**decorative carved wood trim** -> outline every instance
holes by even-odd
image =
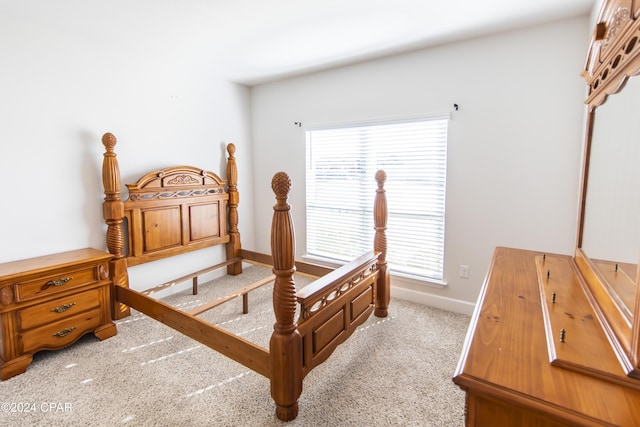
[[[109,271],[108,266],[107,264],[100,264],[98,267],[99,277],[104,280],[105,279],[107,279],[109,275]]]
[[[164,192],[172,187],[176,187],[176,196],[185,197],[204,196],[217,193],[224,193],[224,185],[227,183],[219,177],[215,173],[190,166],[175,166],[151,172],[142,177],[134,184],[127,184],[131,199],[133,194],[141,193],[148,198],[147,193],[152,194],[155,192]],[[184,189],[186,193],[182,194],[177,189]],[[188,187],[197,187],[192,190]],[[176,197],[168,195],[164,197]]]
[[[5,286],[0,289],[0,304],[5,305],[9,305],[15,302],[14,292],[12,286]]]
[[[321,293],[310,295],[305,298],[299,297],[301,318],[299,322],[305,321],[309,319],[314,315],[330,304],[336,301],[339,297],[347,292],[354,287],[378,272],[377,264],[374,262],[364,269],[360,271],[355,275],[345,280],[336,282],[331,286],[323,286]],[[349,268],[349,271],[354,271],[354,268]],[[322,278],[317,280],[322,282]],[[347,265],[355,265],[355,263]]]
[[[200,180],[196,179],[189,175],[179,175],[165,183],[165,186],[171,186],[175,185],[179,186],[186,185],[197,185],[201,183]]]
[[[586,102],[592,109],[603,104],[608,96],[620,91],[630,76],[640,74],[640,21],[637,17],[637,12],[633,13],[633,0],[613,0],[604,5],[593,33],[584,70],[582,74],[590,88]]]

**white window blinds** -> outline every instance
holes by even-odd
[[[306,132],[307,165],[306,172],[307,256],[347,262],[373,248],[373,203],[376,187],[375,174],[378,169],[384,169],[388,177],[385,185],[389,214],[387,229],[388,250],[387,259],[391,269],[396,272],[440,280],[443,278],[447,136],[448,116],[440,116],[418,121],[312,130]]]

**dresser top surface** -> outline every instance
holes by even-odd
[[[630,420],[640,420],[640,391],[557,366],[553,366],[550,361],[535,257],[544,256],[541,252],[498,247],[496,250],[476,307],[454,380],[461,387],[514,403],[521,402],[553,412],[566,412],[624,426]]]
[[[73,265],[89,263],[97,263],[106,261],[112,258],[111,254],[92,248],[81,249],[36,257],[27,259],[8,262],[0,264],[0,280],[5,280],[26,273],[35,273],[56,268],[62,268]]]

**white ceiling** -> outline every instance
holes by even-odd
[[[589,13],[597,0],[239,0],[0,0],[0,13],[31,22],[39,26],[55,27],[59,30],[144,54],[184,55],[214,64],[223,77],[249,85],[434,45],[498,32],[520,27]]]

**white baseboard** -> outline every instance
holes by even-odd
[[[401,287],[391,286],[391,297],[398,298],[450,311],[470,315],[474,312],[475,304],[469,302],[435,295]]]

